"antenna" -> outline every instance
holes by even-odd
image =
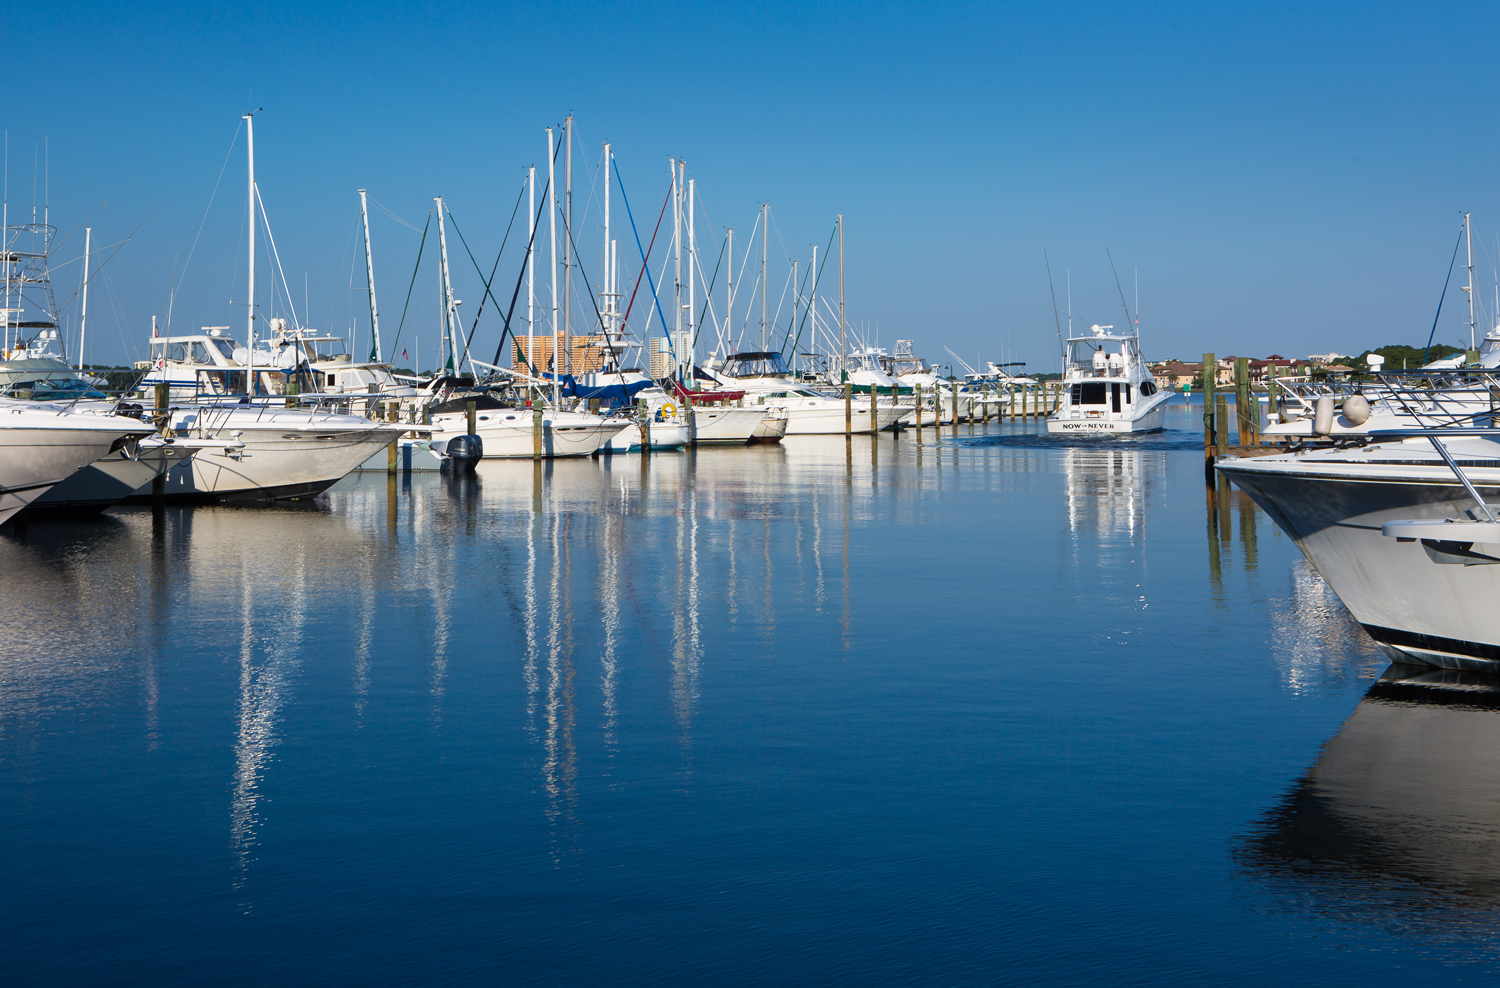
[[[1055,289],[1050,269],[1050,261],[1044,249],[1044,262],[1046,265],[1049,283],[1049,291],[1051,295],[1054,311],[1055,322],[1057,326],[1060,348],[1060,352],[1065,357],[1065,348],[1055,295]]]
[[[1131,324],[1131,315],[1123,297],[1123,290],[1121,286],[1113,262],[1112,257],[1107,248],[1107,257],[1109,257],[1110,265],[1116,281],[1119,294],[1123,309],[1127,318],[1127,324]]]

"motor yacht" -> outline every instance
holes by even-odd
[[[1113,325],[1094,324],[1087,336],[1072,337],[1067,342],[1062,401],[1047,422],[1048,434],[1132,434],[1158,431],[1162,428],[1170,392],[1161,390],[1140,353],[1137,336],[1133,334],[1115,334]]]
[[[75,411],[62,405],[0,398],[0,523],[6,522],[52,487],[92,463],[130,443],[150,435],[153,427],[129,417]]]
[[[1493,603],[1500,598],[1500,520],[1500,431],[1487,427],[1391,430],[1331,448],[1303,449],[1254,458],[1227,457],[1217,462],[1218,473],[1244,490],[1294,541],[1368,633],[1394,661],[1461,669],[1500,670],[1500,615]]]

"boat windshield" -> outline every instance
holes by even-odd
[[[786,377],[789,373],[779,352],[748,352],[733,355],[727,358],[724,371],[729,376],[737,378],[756,377]]]

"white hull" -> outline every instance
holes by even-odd
[[[1166,407],[1170,394],[1161,394],[1152,397],[1151,402],[1132,417],[1124,413],[1105,412],[1096,417],[1078,417],[1066,413],[1067,406],[1047,420],[1048,433],[1053,435],[1074,434],[1135,434],[1159,431],[1164,427]]]
[[[142,441],[134,457],[127,454],[125,450],[116,451],[79,470],[46,492],[32,503],[30,511],[97,512],[119,503],[136,492],[148,493],[144,489],[173,466],[189,460],[202,448],[188,441],[165,443],[157,438]]]
[[[597,452],[618,433],[634,426],[624,418],[607,419],[590,413],[543,410],[542,457],[549,458],[590,456]],[[477,415],[476,428],[483,444],[484,459],[531,458],[535,455],[533,410],[524,408],[487,410]],[[446,436],[462,435],[467,432],[467,421],[463,413],[433,416],[433,425],[441,425]]]
[[[400,426],[353,417],[306,410],[223,406],[189,406],[173,410],[172,425],[177,431],[206,438],[241,439],[243,447],[209,449],[169,469],[165,477],[165,498],[172,501],[296,499],[316,496],[361,465],[403,431]],[[133,494],[131,502],[150,501],[152,492]]]
[[[697,440],[699,444],[745,444],[752,440],[773,441],[785,434],[785,419],[769,419],[772,423],[781,422],[780,432],[775,432],[775,427],[767,424],[766,410],[759,407],[744,408],[704,405],[693,409],[696,420]]]
[[[432,450],[430,440],[402,437],[397,444],[397,471],[402,473],[425,472],[440,472],[442,467],[442,456]],[[389,469],[389,445],[375,453],[357,469],[361,472],[372,472],[387,473]]]
[[[120,417],[68,412],[26,402],[5,402],[0,408],[0,523],[7,521],[49,489],[81,468],[110,453],[112,447],[121,438],[150,432],[141,422]]]
[[[764,404],[784,409],[787,416],[786,435],[843,435],[846,431],[845,405],[842,399],[787,399],[767,397]],[[907,414],[915,410],[911,405],[876,405],[876,431],[884,430],[895,425]],[[868,400],[853,400],[850,427],[854,433],[866,433],[870,431],[870,408]]]
[[[1295,541],[1353,615],[1394,661],[1423,663],[1444,668],[1500,670],[1500,544],[1426,540],[1402,541],[1382,533],[1383,523],[1402,520],[1442,520],[1462,516],[1475,505],[1449,469],[1436,460],[1429,445],[1426,465],[1411,457],[1407,465],[1385,466],[1368,463],[1393,447],[1400,453],[1403,443],[1361,450],[1221,461],[1220,472],[1246,491]],[[1500,468],[1465,468],[1466,473],[1488,502],[1500,497]],[[1470,440],[1448,442],[1455,456],[1469,462],[1476,455],[1494,463],[1499,446]]]
[[[650,428],[650,449],[658,451],[668,451],[680,449],[689,443],[689,426],[672,423],[652,422]],[[614,434],[604,445],[603,451],[607,453],[641,452],[643,445],[642,431],[638,424],[633,423],[626,428]]]

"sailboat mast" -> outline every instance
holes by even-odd
[[[1472,242],[1470,222],[1470,215],[1467,211],[1464,215],[1465,223],[1465,235],[1467,244],[1468,284],[1464,289],[1468,297],[1470,321],[1470,350],[1475,349],[1475,304],[1473,288],[1473,269]]]
[[[531,165],[528,170],[529,202],[528,221],[527,276],[528,289],[527,308],[527,320],[528,334],[527,353],[531,359],[535,360],[535,331],[534,308],[535,299],[534,270],[534,247],[536,214],[535,201],[535,166]]]
[[[762,233],[762,259],[760,276],[762,300],[760,325],[761,331],[760,350],[764,352],[767,347],[767,330],[766,326],[767,310],[767,287],[766,283],[767,267],[768,232],[767,215],[768,205],[763,202],[761,219]]]
[[[572,152],[573,118],[570,114],[565,120],[565,180],[566,184],[565,199],[564,283],[563,292],[563,372],[572,372],[569,341],[571,330],[571,293],[570,289],[572,260],[572,187],[573,183]]]
[[[798,259],[793,259],[792,264],[793,309],[791,325],[794,331],[797,324],[797,316],[799,311],[800,289],[798,278],[799,263]],[[797,356],[795,346],[791,356],[793,369],[795,369]],[[789,339],[793,338],[793,334],[789,332]]]
[[[381,344],[378,323],[378,315],[375,290],[373,280],[373,266],[367,207],[366,189],[359,189],[364,236],[367,273],[367,283],[372,335],[371,360],[377,362],[381,359]]]
[[[688,181],[688,245],[689,253],[688,276],[688,341],[683,358],[687,363],[690,373],[693,360],[693,345],[696,341],[696,299],[695,284],[697,276],[697,256],[695,222],[695,179]]]
[[[254,358],[255,350],[255,320],[256,314],[255,291],[255,232],[256,226],[253,133],[253,112],[244,115],[247,131],[248,227],[248,252],[247,353],[247,392],[251,397],[256,394]]]
[[[719,356],[727,355],[728,341],[731,337],[732,327],[732,309],[734,298],[734,275],[733,248],[732,244],[733,236],[733,228],[728,228],[726,232],[726,253],[729,263],[728,277],[726,283],[726,302],[724,322],[724,329],[720,342],[726,353]]]
[[[560,384],[558,377],[561,368],[560,355],[560,328],[558,320],[557,256],[556,227],[557,198],[555,181],[554,128],[546,127],[549,176],[547,187],[550,237],[552,363],[553,384],[552,401],[554,409],[560,404]]]
[[[809,311],[811,323],[809,330],[809,351],[817,354],[817,295],[816,291],[818,278],[817,253],[818,247],[815,243],[812,247],[812,267],[810,272],[813,282],[812,291],[809,301]]]
[[[80,331],[77,369],[82,370],[83,364],[87,320],[89,279],[89,268],[91,245],[91,228],[86,228],[81,308]]]
[[[604,269],[602,301],[605,318],[606,347],[612,346],[612,342],[609,338],[613,328],[613,276],[611,252],[611,206],[610,185],[611,145],[607,142],[603,145],[604,153],[604,220],[603,259]]]
[[[681,339],[682,306],[681,302],[682,280],[682,220],[680,176],[679,163],[674,159],[668,159],[672,175],[674,274],[674,317],[672,333],[668,348],[675,363],[681,356],[675,352]]]
[[[444,213],[444,200],[440,197],[436,197],[439,229],[441,276],[441,289],[443,308],[443,317],[442,326],[447,354],[446,361],[446,368],[450,374],[457,373],[454,358],[458,351],[458,335],[453,326],[456,305],[452,292],[445,232]]]
[[[839,319],[841,358],[840,362],[841,378],[847,378],[847,371],[842,356],[847,353],[847,336],[845,310],[844,268],[843,229],[843,217],[841,213],[838,218],[839,252]]]

